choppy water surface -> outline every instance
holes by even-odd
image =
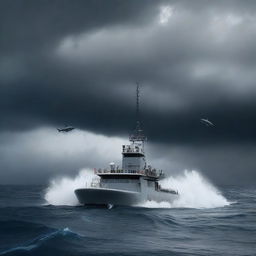
[[[233,255],[256,255],[256,188],[224,187],[219,189],[227,203],[220,207],[211,207],[189,208],[182,207],[177,205],[157,204],[149,201],[144,207],[118,207],[110,209],[87,208],[79,206],[71,206],[49,205],[45,200],[45,187],[39,186],[0,186],[0,255],[117,255]],[[186,203],[191,203],[187,207],[192,207],[190,198],[185,197]],[[206,202],[207,195],[203,195],[203,202]]]

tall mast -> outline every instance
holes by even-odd
[[[136,133],[138,134],[140,130],[140,117],[139,113],[140,115],[139,110],[139,96],[140,98],[139,92],[140,94],[139,88],[139,84],[137,81],[136,85],[137,83],[136,94]]]
[[[144,136],[143,131],[141,128],[140,115],[140,89],[139,84],[137,81],[136,94],[136,127],[134,132],[130,137],[130,141],[145,141],[146,137]]]

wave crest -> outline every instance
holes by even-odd
[[[59,237],[68,236],[79,238],[82,236],[72,231],[67,227],[62,229],[61,229],[44,234],[37,237],[28,242],[23,244],[19,246],[14,247],[1,252],[0,251],[0,255],[3,255],[15,253],[21,251],[30,251],[39,247],[45,242],[52,239]]]
[[[142,205],[143,207],[154,208],[211,208],[222,207],[230,205],[230,202],[222,195],[220,191],[205,178],[197,171],[193,170],[191,171],[185,170],[182,175],[175,177],[170,177],[165,179],[160,182],[163,188],[170,188],[174,189],[178,191],[179,195],[178,199],[173,202],[174,203],[162,202],[158,203],[153,201],[148,201]]]
[[[78,188],[82,188],[87,186],[91,183],[93,178],[96,177],[92,170],[86,169],[82,169],[77,176],[73,178],[69,177],[63,177],[51,180],[50,184],[46,191],[44,198],[47,202],[48,204],[55,205],[63,205],[74,206],[78,205],[78,201],[74,193],[74,190]]]

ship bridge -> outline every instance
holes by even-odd
[[[129,145],[123,145],[122,152],[122,154],[128,157],[139,156],[144,156],[145,152],[144,154],[144,148],[139,144],[134,144],[136,143]]]
[[[145,170],[146,168],[146,161],[145,157],[144,150],[140,145],[132,144],[130,145],[123,145],[123,149],[122,156],[123,154],[122,165],[122,169],[126,171],[133,171],[135,172],[139,170]]]

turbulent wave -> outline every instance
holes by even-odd
[[[228,207],[205,209],[183,208],[159,209],[159,207],[176,207],[165,202],[159,204],[155,202],[146,202],[147,206],[154,209],[133,207],[117,207],[112,210],[102,209],[83,209],[79,207],[46,207],[38,204],[42,202],[42,186],[38,186],[32,190],[30,186],[14,186],[0,186],[0,255],[7,256],[27,256],[31,255],[42,256],[48,255],[65,256],[78,256],[82,255],[107,256],[131,255],[136,256],[149,256],[160,255],[164,256],[177,255],[255,255],[256,210],[255,212],[256,192],[255,187],[246,187],[230,186],[222,187],[222,191],[230,201],[238,201]],[[171,177],[161,183],[171,188],[178,187],[181,197],[176,204],[202,208],[220,206],[219,193],[210,183],[197,172],[187,171],[179,176]],[[20,204],[16,206],[3,207],[9,199],[11,193],[13,205]],[[61,188],[62,179],[58,179],[58,188],[65,190],[67,183],[64,182]],[[188,192],[193,194],[194,198],[199,202],[195,202],[190,198],[186,200]],[[79,178],[75,177],[69,181],[74,182]],[[60,203],[57,198],[50,198]],[[216,245],[215,241],[222,241]],[[73,196],[73,191],[69,191]]]
[[[182,175],[175,177],[170,177],[165,179],[160,182],[162,187],[167,188],[171,188],[178,191],[179,195],[178,199],[173,202],[172,204],[167,202],[162,202],[158,203],[153,201],[148,201],[142,206],[152,208],[180,208],[213,208],[226,206],[231,204],[220,192],[216,187],[215,187],[205,178],[198,172],[194,170],[191,171],[185,170]]]
[[[60,237],[70,236],[73,237],[80,238],[81,236],[76,233],[71,231],[67,226],[66,228],[60,229],[46,233],[35,238],[25,243],[20,245],[0,252],[0,255],[5,255],[14,254],[14,255],[19,252],[26,252],[30,251],[39,247],[44,243],[50,240]]]
[[[224,196],[205,178],[198,172],[193,170],[191,171],[185,170],[182,174],[176,177],[172,177],[172,176],[161,181],[161,186],[164,188],[170,188],[179,191],[179,198],[172,203],[167,202],[161,202],[149,201],[139,206],[153,208],[209,208],[222,207],[230,204]],[[49,187],[47,189],[45,196],[45,200],[52,205],[68,205],[73,206],[79,204],[73,191],[78,188],[88,186],[96,176],[91,170],[82,169],[76,177],[72,178],[65,177],[52,180]]]
[[[84,169],[79,172],[79,173],[76,177],[72,178],[68,177],[64,177],[51,180],[49,187],[47,189],[44,197],[48,204],[55,205],[65,205],[74,206],[78,204],[78,202],[74,192],[75,189],[85,187],[90,185],[93,179],[93,178],[97,177],[93,172],[92,170]]]

